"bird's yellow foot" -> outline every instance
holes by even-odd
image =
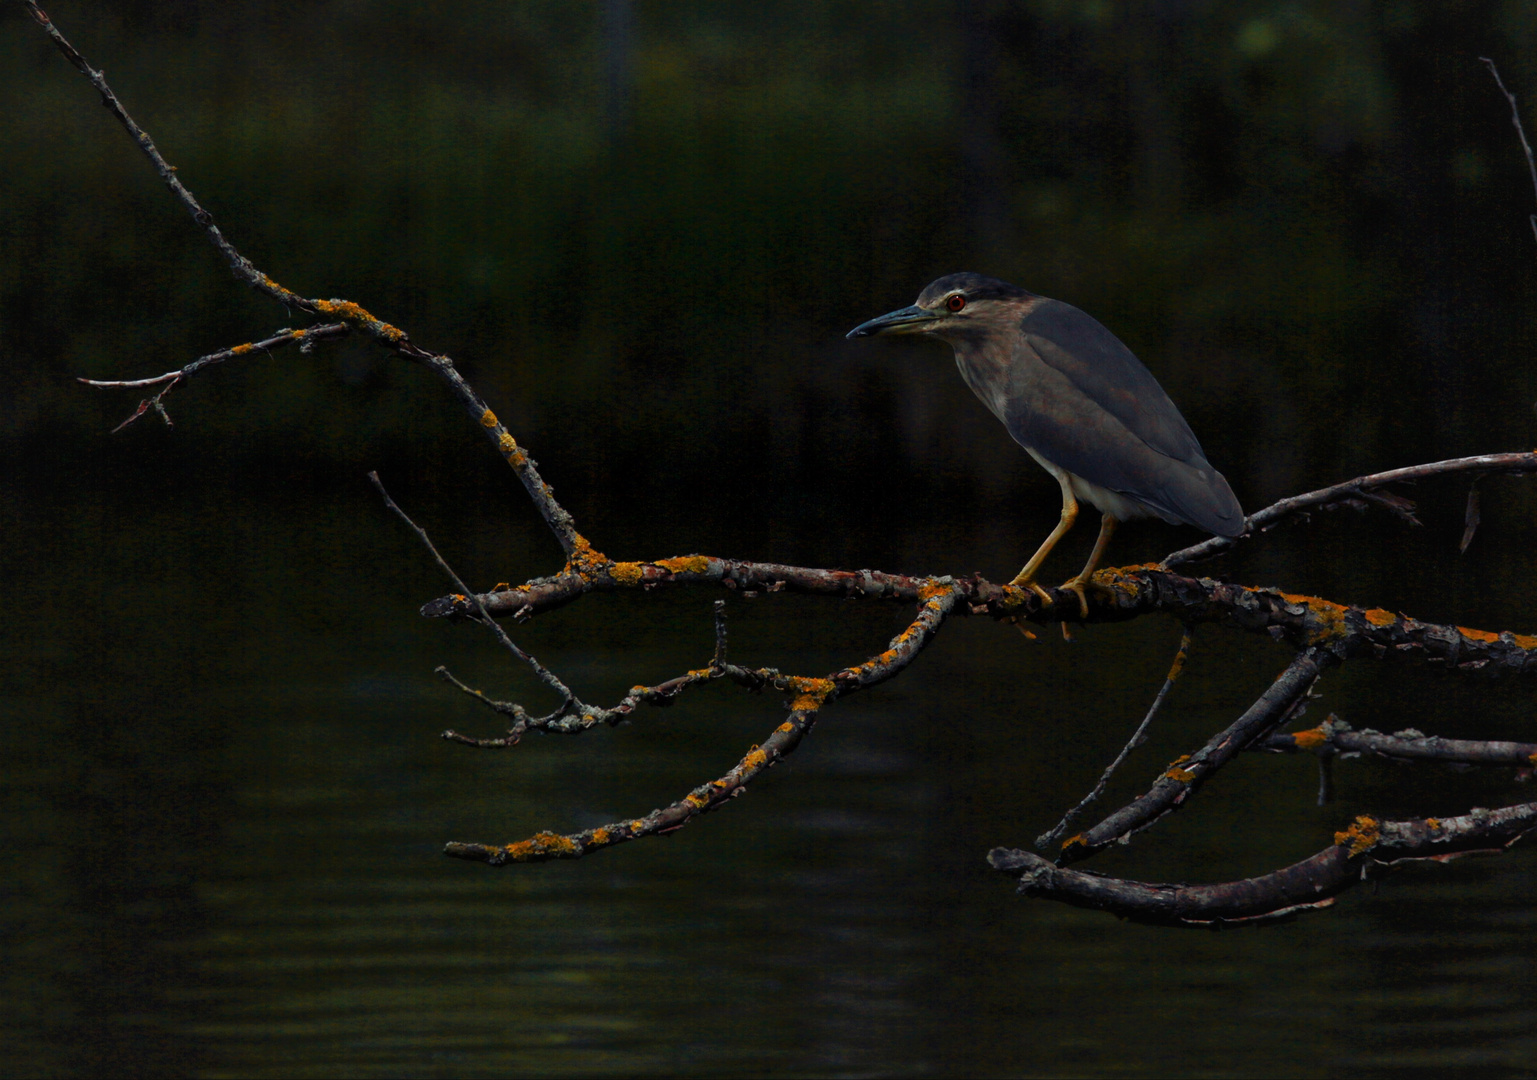
[[[1048,607],[1053,605],[1053,600],[1049,592],[1034,581],[1033,576],[1027,577],[1023,573],[1010,582],[1012,587],[1026,588],[1034,592],[1040,599],[1043,605]]]
[[[1063,583],[1060,589],[1074,593],[1080,601],[1081,615],[1086,619],[1090,613],[1086,593],[1087,588],[1092,588],[1101,593],[1112,594],[1109,587],[1094,580],[1093,576],[1081,574]]]

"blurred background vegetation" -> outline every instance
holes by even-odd
[[[1069,301],[1105,320],[1159,374],[1247,505],[1376,467],[1531,442],[1537,386],[1531,355],[1532,192],[1505,105],[1476,56],[1493,55],[1518,95],[1531,85],[1537,14],[1516,2],[1084,2],[719,5],[129,2],[65,5],[60,16],[230,235],[257,264],[300,293],[353,298],[454,358],[548,465],[559,490],[601,535],[665,500],[708,534],[713,518],[765,527],[805,500],[904,515],[917,494],[984,508],[1014,502],[1038,480],[983,421],[939,349],[907,353],[841,341],[849,325],[906,302],[939,273],[973,268]],[[23,457],[73,458],[131,402],[77,390],[69,375],[128,376],[164,369],[290,321],[277,307],[233,287],[202,240],[16,7],[0,11],[0,85],[9,118],[0,133],[0,345],[12,376],[0,416],[4,446]],[[410,372],[358,345],[217,374],[172,400],[188,427],[222,429],[219,453],[326,473],[403,455],[469,469],[460,418]]]
[[[1256,935],[1178,936],[1015,899],[981,862],[992,844],[1025,844],[1089,787],[1146,708],[1179,634],[1158,620],[1087,630],[1073,648],[962,620],[900,681],[836,706],[802,750],[738,805],[677,835],[572,864],[493,873],[440,859],[441,840],[508,840],[644,811],[721,772],[778,720],[775,701],[708,692],[622,729],[481,756],[436,740],[442,727],[489,728],[429,676],[438,662],[497,696],[543,700],[480,636],[413,615],[446,586],[362,481],[375,467],[473,585],[553,572],[559,554],[504,467],[427,375],[356,342],[210,370],[168,398],[174,431],[151,418],[109,437],[137,398],[78,387],[72,377],[140,378],[294,322],[237,284],[81,79],[13,3],[0,4],[0,559],[0,818],[1,1047],[17,1074],[445,1075],[611,1071],[1380,1075],[1401,1068],[1530,1070],[1537,960],[1529,855],[1350,897],[1333,913]],[[1537,7],[1519,0],[1064,0],[710,4],[361,0],[55,0],[47,10],[111,84],[242,252],[291,290],[356,301],[454,360],[523,442],[593,542],[618,558],[711,554],[907,571],[1011,574],[1057,516],[1056,489],[982,409],[932,342],[845,342],[843,333],[955,269],[990,273],[1086,309],[1123,337],[1168,388],[1247,508],[1370,470],[1534,444],[1532,186],[1505,103],[1478,57],[1491,56],[1537,127]],[[1534,493],[1512,480],[1484,483],[1484,528],[1461,558],[1463,485],[1423,485],[1426,528],[1338,513],[1246,546],[1210,571],[1475,626],[1533,631]],[[1340,766],[1340,802],[1315,808],[1312,762],[1244,759],[1201,793],[1200,804],[1094,866],[1131,876],[1211,880],[1262,872],[1320,849],[1353,813],[1449,813],[1531,797],[1502,771],[1454,775],[1361,761]],[[710,649],[708,594],[594,597],[518,629],[519,639],[596,702],[699,664]],[[1531,693],[1355,664],[1326,680],[1322,704],[1358,726],[1530,739]],[[1124,798],[1244,707],[1285,662],[1279,648],[1206,633],[1153,736],[1107,798]],[[731,597],[735,657],[818,674],[874,652],[906,619],[891,609]],[[1143,561],[1197,537],[1152,523],[1119,534],[1109,561]],[[1093,540],[1084,534],[1058,556],[1064,577]]]

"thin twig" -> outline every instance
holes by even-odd
[[[1495,80],[1498,87],[1509,103],[1511,110],[1511,118],[1527,160],[1534,189],[1534,195],[1537,195],[1537,162],[1534,158],[1533,150],[1527,139],[1519,114],[1516,97],[1506,88],[1493,60],[1486,57],[1477,58],[1486,65]],[[1537,238],[1537,213],[1528,216],[1535,236]]]
[[[1175,682],[1183,671],[1192,642],[1193,629],[1186,625],[1175,657],[1164,682],[1141,723],[1117,756],[1105,770],[1094,788],[1074,807],[1067,811],[1051,830],[1036,838],[1035,847],[1043,850],[1055,844],[1071,824],[1088,806],[1100,797],[1113,774],[1133,750],[1143,745],[1149,727]]]
[[[516,645],[482,605],[479,609],[482,620],[506,649],[528,666],[543,683],[563,698],[562,712],[585,708],[568,687],[535,658]],[[391,498],[375,471],[370,471],[367,476],[381,496],[387,507],[412,529],[462,595],[475,596],[436,549],[426,532],[413,521]]]

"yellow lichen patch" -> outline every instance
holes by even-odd
[[[1380,608],[1364,609],[1363,615],[1368,624],[1375,627],[1384,627],[1393,625],[1398,621],[1398,617],[1395,613]]]
[[[1087,846],[1083,838],[1082,834],[1075,834],[1062,842],[1061,847],[1064,852],[1075,845],[1083,847]]]
[[[1376,820],[1366,815],[1359,815],[1348,829],[1335,833],[1335,845],[1348,847],[1352,856],[1360,855],[1376,845],[1380,838],[1380,826]]]
[[[573,549],[567,563],[567,572],[574,573],[579,576],[586,577],[599,571],[611,564],[605,555],[598,551],[583,537],[577,534],[573,543]]]
[[[611,577],[617,582],[623,585],[632,586],[640,582],[643,575],[641,564],[637,562],[620,562],[614,564],[610,570]]]
[[[541,832],[527,840],[508,845],[503,850],[507,858],[516,861],[523,861],[549,854],[576,854],[579,850],[578,845],[568,837],[548,832]]]
[[[1309,644],[1318,644],[1341,637],[1346,633],[1345,616],[1348,609],[1343,605],[1312,596],[1282,593],[1278,594],[1289,604],[1307,607],[1309,630],[1307,640]]]
[[[926,602],[950,593],[955,590],[952,584],[941,584],[929,579],[921,586],[918,593],[918,599],[922,602]]]
[[[796,695],[789,705],[793,712],[809,712],[818,710],[835,689],[833,682],[827,679],[800,677],[791,677],[786,680],[786,687]]]
[[[498,444],[499,448],[505,455],[514,453],[517,449],[517,445],[514,438],[508,433],[504,431],[500,436],[498,440]]]
[[[515,451],[507,455],[508,462],[516,469],[521,469],[527,464],[527,457],[520,451]]]
[[[1328,736],[1320,727],[1295,733],[1291,736],[1296,746],[1300,749],[1311,749],[1328,742]]]
[[[610,843],[612,835],[608,829],[604,827],[600,827],[592,831],[591,842],[594,845],[605,845]]]
[[[1537,752],[1535,752],[1528,756],[1528,762],[1537,768]]]
[[[671,573],[692,573],[703,574],[709,571],[709,561],[706,557],[697,555],[662,560],[654,564]]]
[[[1438,830],[1441,826],[1440,819],[1432,817],[1426,819],[1426,823],[1427,827],[1433,830]]]
[[[317,311],[324,314],[333,315],[349,322],[366,324],[372,332],[390,342],[397,342],[405,338],[404,332],[383,321],[378,319],[359,305],[350,301],[318,300],[314,302]]]
[[[644,829],[645,823],[643,820],[638,819],[630,821],[629,828],[632,834],[638,834]]]
[[[1458,626],[1456,628],[1461,635],[1469,640],[1487,643],[1491,643],[1499,641],[1499,635],[1491,632]]]
[[[483,413],[480,419],[481,424],[487,428],[491,428],[496,426],[498,422],[494,412],[488,407]]]
[[[1192,771],[1180,768],[1176,768],[1168,771],[1163,774],[1163,778],[1171,779],[1180,783],[1189,784],[1197,775]]]
[[[230,351],[233,356],[239,356],[253,351],[254,345],[248,343],[235,346]]]
[[[694,791],[685,797],[684,801],[697,810],[701,810],[707,807],[711,801],[711,797],[709,792]]]
[[[742,759],[742,765],[746,769],[755,771],[762,768],[768,759],[767,753],[759,748],[754,748]]]
[[[796,726],[791,721],[785,721],[775,729],[777,732],[786,734],[794,732],[796,730]]]
[[[1516,634],[1511,634],[1510,639],[1519,647],[1526,651],[1537,650],[1537,636]]]

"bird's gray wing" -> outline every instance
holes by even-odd
[[[1221,535],[1234,536],[1242,532],[1243,514],[1224,477],[1209,465],[1193,432],[1155,378],[1124,344],[1093,317],[1061,301],[1043,300],[1022,319],[1020,343],[1013,363],[1013,392],[1006,422],[1015,439],[1055,464],[1095,484],[1135,498],[1162,513]]]

